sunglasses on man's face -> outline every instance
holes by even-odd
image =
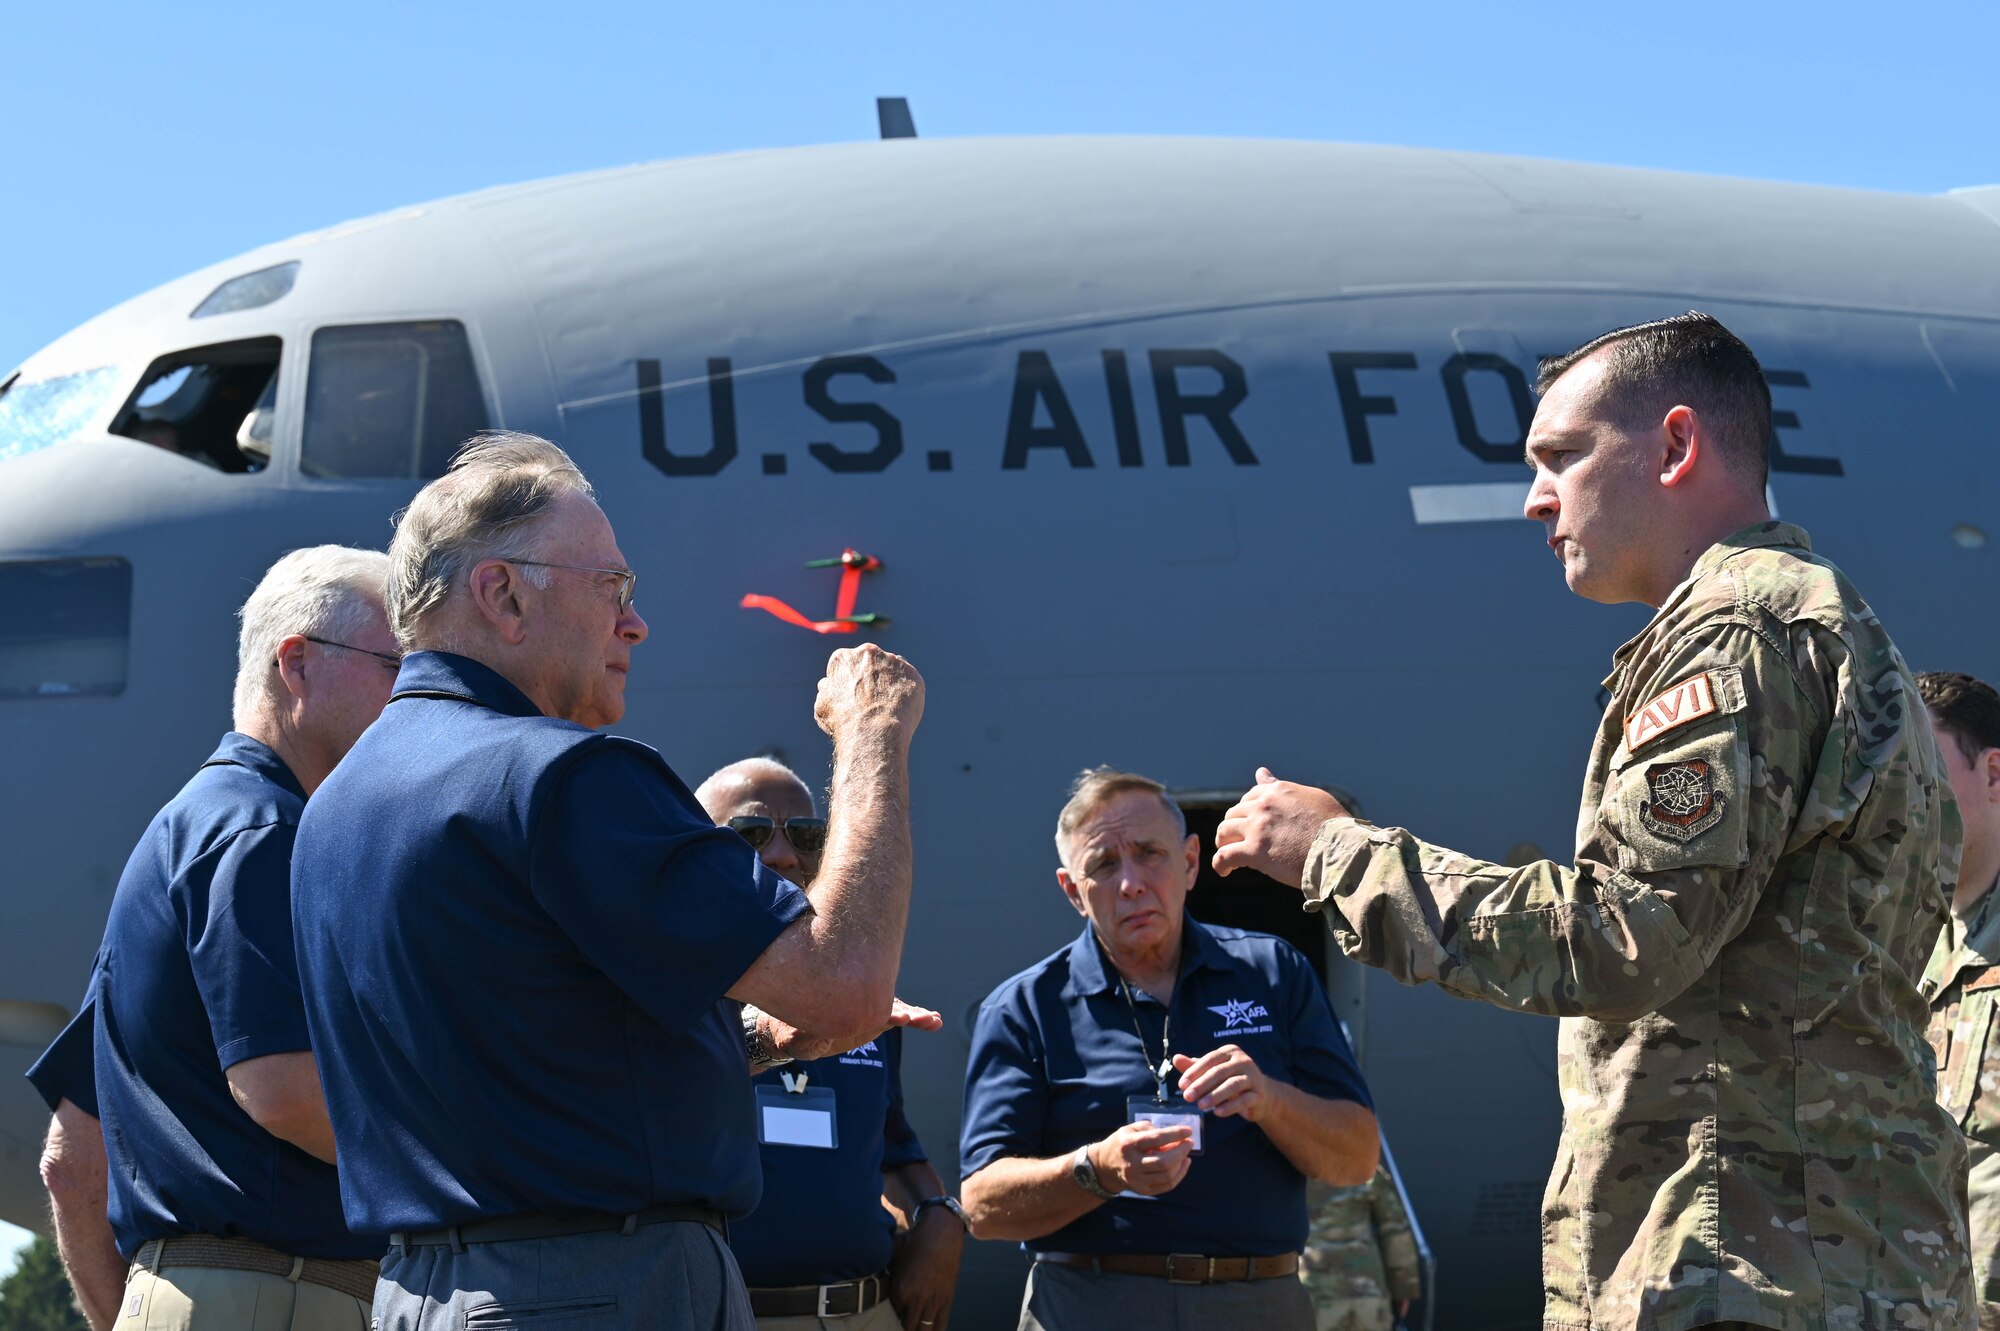
[[[826,819],[814,817],[795,817],[784,820],[782,825],[783,833],[795,850],[804,855],[816,854],[824,848],[827,835]],[[781,826],[769,816],[732,816],[726,824],[741,835],[752,847],[762,851]]]

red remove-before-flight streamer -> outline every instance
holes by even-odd
[[[834,619],[814,621],[781,599],[759,594],[745,594],[740,603],[742,608],[763,610],[785,622],[820,634],[855,633],[862,627],[887,624],[888,618],[872,613],[854,614],[862,575],[880,569],[883,561],[848,547],[838,558],[809,561],[806,568],[840,567],[842,571]]]

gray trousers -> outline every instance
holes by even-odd
[[[755,1331],[743,1279],[727,1246],[716,1231],[696,1221],[643,1225],[629,1235],[613,1232],[466,1245],[462,1252],[443,1245],[388,1249],[373,1303],[373,1331],[496,1331],[548,1327],[555,1331],[622,1331],[625,1327],[662,1331]]]
[[[1250,1327],[1260,1331],[1314,1331],[1315,1315],[1308,1294],[1296,1277],[1190,1286],[1151,1277],[1104,1274],[1041,1263],[1033,1265],[1024,1297],[1017,1331],[1117,1331],[1138,1326],[1150,1331],[1214,1331]]]

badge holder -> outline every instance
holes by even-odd
[[[808,1073],[783,1072],[783,1087],[761,1084],[754,1087],[760,1144],[832,1150],[838,1146],[835,1091],[824,1087],[807,1088]]]
[[[1169,1095],[1163,1091],[1155,1095],[1134,1094],[1127,1099],[1128,1123],[1145,1120],[1160,1128],[1185,1127],[1192,1129],[1191,1152],[1195,1155],[1202,1154],[1204,1112],[1177,1094]]]

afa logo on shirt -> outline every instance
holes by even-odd
[[[839,1056],[839,1062],[845,1065],[854,1065],[883,1068],[885,1064],[877,1041],[871,1040]]]
[[[1267,1007],[1254,1001],[1230,1000],[1223,1004],[1207,1008],[1225,1021],[1225,1029],[1211,1033],[1215,1038],[1268,1033],[1274,1028],[1267,1020],[1270,1015]]]

